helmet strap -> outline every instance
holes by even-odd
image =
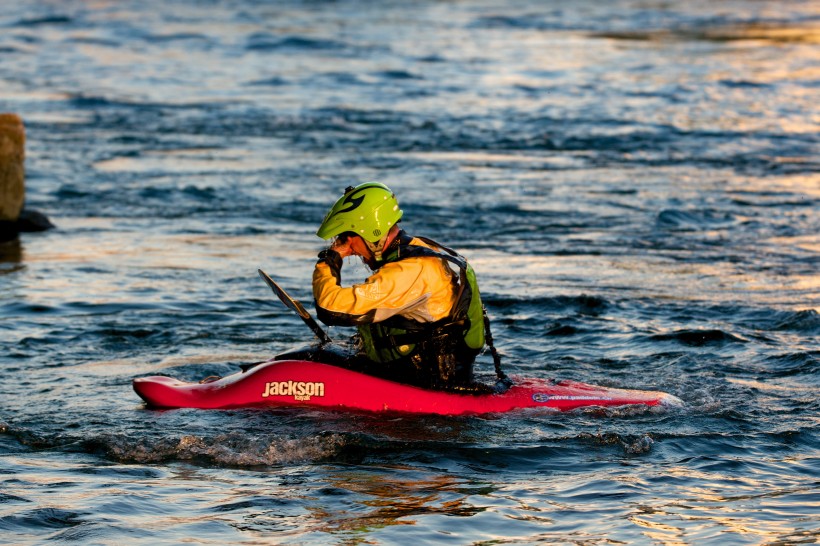
[[[397,225],[393,225],[384,236],[375,243],[372,243],[363,238],[362,239],[373,255],[374,263],[377,264],[382,262],[384,253],[389,250],[388,247],[392,247],[396,244],[398,244],[399,239],[399,235],[401,232]],[[389,246],[387,242],[393,234],[395,234]]]
[[[368,248],[372,253],[374,257],[374,261],[377,263],[382,261],[382,256],[384,248],[385,243],[388,236],[385,236],[375,243],[371,243],[371,242],[364,239],[363,240]]]

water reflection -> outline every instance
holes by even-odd
[[[397,468],[388,473],[381,471],[345,469],[328,474],[328,480],[337,490],[324,489],[323,504],[309,508],[318,521],[324,522],[320,530],[330,533],[353,531],[358,534],[394,525],[415,525],[417,516],[435,515],[470,517],[485,510],[485,508],[472,505],[466,500],[470,489],[475,487],[451,475],[443,474],[425,476],[418,469],[406,468]],[[357,494],[357,500],[353,502],[347,501],[340,506],[335,503],[330,511],[327,501],[329,496],[337,495],[343,499],[351,493]]]
[[[22,264],[24,255],[22,245],[19,239],[0,243],[0,275],[8,274],[25,268]]]
[[[668,466],[666,475],[653,478],[657,485],[677,481],[682,484],[696,479],[697,485],[682,485],[680,498],[670,501],[664,500],[662,495],[652,506],[636,505],[627,519],[643,529],[643,533],[651,539],[666,543],[687,543],[697,537],[724,535],[742,537],[754,542],[765,541],[792,543],[792,539],[816,535],[802,528],[800,515],[816,509],[818,504],[807,497],[797,510],[794,501],[808,492],[805,486],[768,471],[758,462],[739,457],[719,457],[702,456],[696,458],[698,468],[693,468],[691,460],[684,466]],[[787,520],[781,517],[792,510],[792,518]],[[757,515],[753,521],[747,516],[751,511]]]
[[[649,30],[634,30],[596,33],[594,36],[620,40],[655,41],[698,41],[721,42],[744,41],[761,41],[771,43],[793,43],[816,44],[820,43],[820,27],[814,26],[758,24],[738,25],[718,26],[702,28],[688,28]]]

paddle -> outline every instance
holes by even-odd
[[[320,340],[321,345],[332,343],[332,339],[327,334],[311,316],[301,303],[291,297],[274,281],[262,270],[258,268],[258,272],[261,277],[283,303],[289,308],[297,313]]]

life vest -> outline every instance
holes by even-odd
[[[400,372],[399,367],[406,368],[408,363],[412,364],[412,370],[406,370],[416,377],[407,379],[415,383],[428,383],[433,387],[445,387],[472,382],[472,362],[484,346],[485,340],[484,311],[474,271],[465,258],[454,251],[426,238],[417,238],[431,247],[410,244],[413,238],[403,233],[398,238],[398,245],[387,250],[382,263],[389,263],[409,258],[424,257],[433,257],[454,265],[459,271],[453,277],[457,297],[449,316],[436,322],[426,323],[410,320],[400,316],[395,316],[381,322],[358,325],[364,348],[370,360],[395,368],[395,372]]]

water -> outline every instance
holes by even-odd
[[[29,544],[55,540],[93,544],[364,543],[792,544],[817,542],[820,535],[818,404],[820,310],[820,149],[818,101],[820,8],[809,1],[415,2],[181,2],[3,1],[0,16],[0,111],[18,111],[27,122],[28,207],[46,212],[59,228],[0,248],[0,543]],[[261,266],[298,298],[310,303],[309,280],[320,242],[313,234],[325,211],[347,184],[384,180],[399,194],[408,231],[438,239],[464,252],[477,271],[508,373],[671,392],[687,402],[684,410],[638,409],[452,418],[294,410],[146,411],[129,386],[134,376],[162,373],[190,380],[227,372],[310,340],[310,331],[255,276]],[[365,268],[350,260],[343,269],[346,280],[364,277]]]

